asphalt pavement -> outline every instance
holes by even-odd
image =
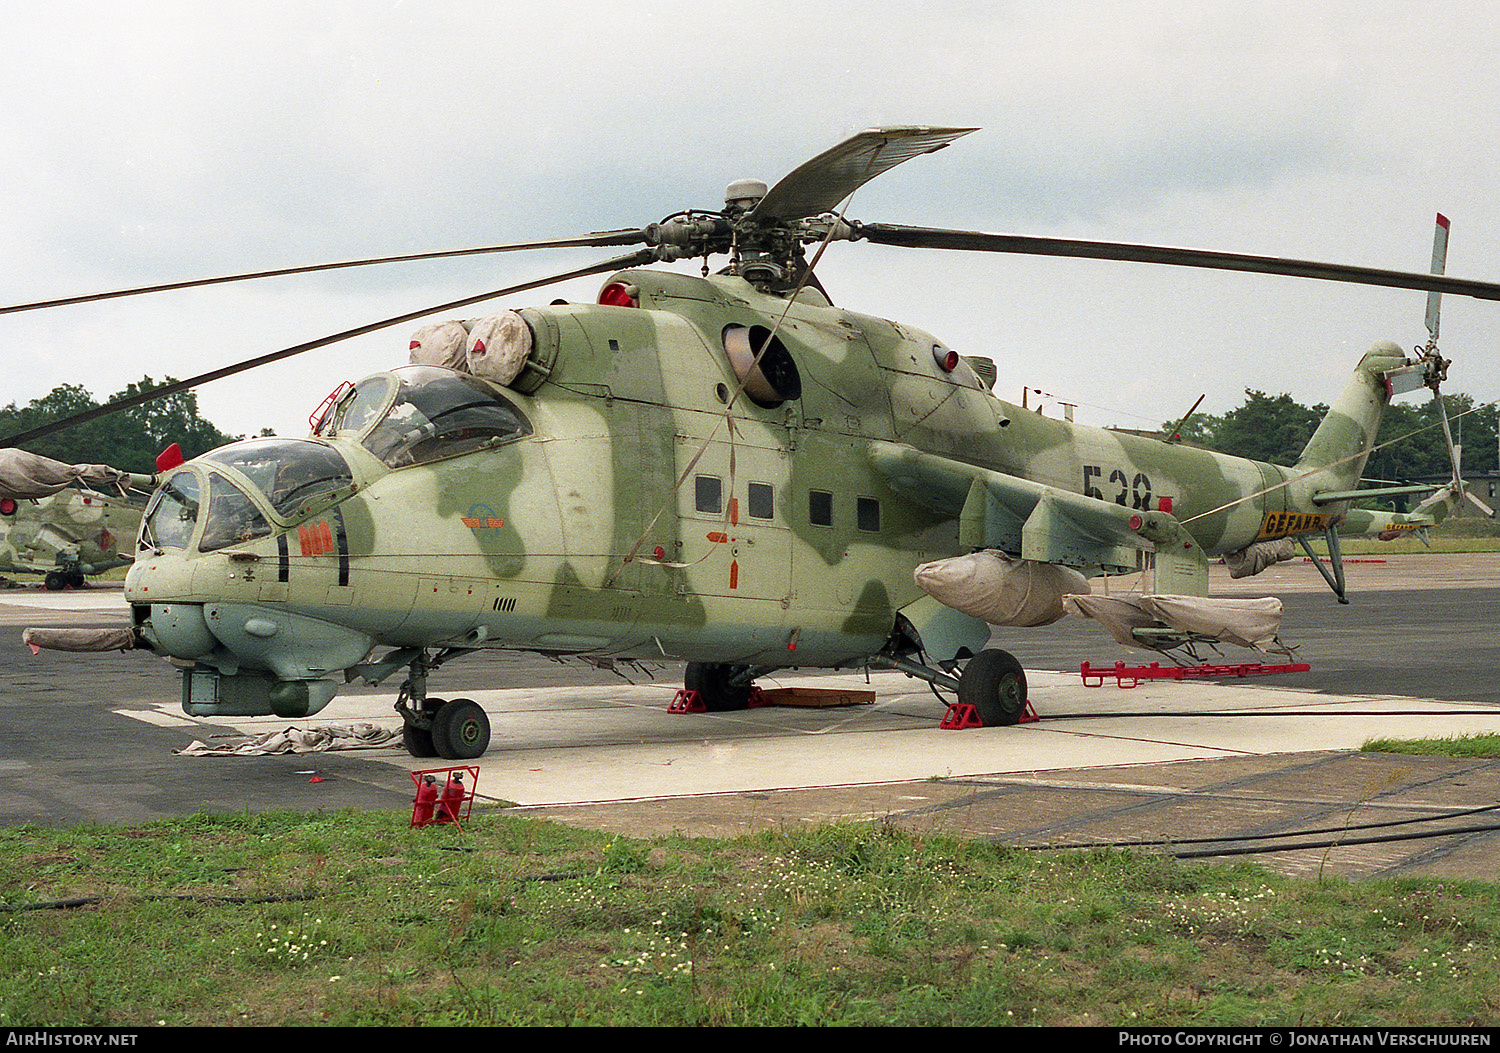
[[[1352,605],[1338,606],[1310,564],[1285,564],[1245,583],[1215,578],[1214,594],[1280,595],[1287,606],[1282,635],[1312,667],[1307,673],[1231,681],[1084,686],[1078,665],[1147,664],[1152,656],[1119,648],[1093,624],[1072,618],[1042,629],[996,631],[994,643],[1015,652],[1027,667],[1040,720],[1012,728],[948,731],[937,726],[944,709],[924,684],[894,673],[871,674],[874,705],[825,708],[770,707],[729,714],[671,714],[666,707],[681,680],[679,664],[600,670],[582,663],[493,653],[456,660],[439,672],[434,692],[479,700],[495,726],[491,749],[481,761],[480,802],[513,804],[529,814],[632,834],[725,834],[811,822],[873,820],[1026,846],[1168,840],[1176,853],[1243,852],[1288,872],[1494,877],[1500,845],[1484,807],[1500,804],[1500,766],[1493,762],[1358,753],[1367,738],[1439,736],[1500,729],[1495,671],[1500,657],[1500,555],[1410,557],[1349,565]],[[244,757],[189,757],[176,753],[192,742],[228,743],[288,724],[275,718],[196,720],[181,713],[176,670],[145,653],[31,655],[18,641],[24,625],[107,625],[127,620],[119,589],[95,587],[75,592],[5,591],[0,598],[0,678],[0,824],[137,823],[172,814],[273,809],[409,809],[412,769],[439,765],[389,749]],[[355,690],[298,727],[366,721],[398,728],[390,686]],[[775,682],[865,687],[865,675],[786,674]]]

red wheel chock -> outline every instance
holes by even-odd
[[[949,704],[946,712],[940,724],[941,728],[947,730],[960,730],[984,726],[976,708],[973,704],[955,703]]]
[[[707,708],[697,691],[693,690],[682,689],[677,691],[668,708],[668,713],[700,713],[707,712]]]
[[[946,712],[940,724],[941,728],[947,730],[961,730],[985,726],[974,705],[954,702],[949,704]],[[1015,723],[1019,724],[1038,722],[1040,718],[1028,699],[1024,704],[1022,713]]]

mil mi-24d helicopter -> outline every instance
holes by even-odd
[[[411,341],[411,363],[345,386],[318,408],[310,437],[245,439],[184,463],[162,462],[125,588],[133,625],[84,638],[28,629],[31,643],[80,649],[139,645],[182,666],[182,706],[191,716],[316,714],[346,682],[404,676],[396,703],[412,755],[475,758],[488,748],[490,723],[476,702],[428,695],[429,677],[450,659],[486,647],[590,659],[685,659],[687,684],[711,710],[745,707],[755,678],[789,667],[892,667],[956,693],[990,725],[1016,723],[1026,702],[1025,672],[1012,654],[987,647],[993,625],[1047,625],[1068,608],[1100,619],[1121,642],[1167,652],[1203,640],[1275,648],[1279,601],[1208,600],[1208,559],[1222,556],[1248,574],[1321,535],[1335,558],[1329,580],[1343,601],[1339,534],[1421,530],[1466,499],[1460,474],[1408,515],[1350,510],[1354,499],[1394,492],[1356,490],[1385,405],[1393,393],[1441,384],[1448,366],[1432,342],[1410,356],[1386,342],[1366,353],[1294,467],[1282,467],[1044,417],[993,397],[996,367],[913,327],[835,306],[812,272],[832,240],[921,248],[1075,256],[1283,274],[1500,299],[1500,285],[1419,274],[1204,251],[854,222],[833,211],[867,180],[975,129],[902,127],[866,130],[807,162],[775,184],[733,182],[722,211],[683,211],[645,227],[423,256],[579,246],[646,246],[600,264],[393,318],[153,390],[159,396],[379,328],[584,275],[610,272],[595,303],[559,303],[422,328]],[[1090,595],[1089,578],[1143,571],[1152,587],[1136,599]],[[647,263],[705,258],[701,277],[646,267]],[[119,295],[262,276],[255,273],[103,294]],[[424,257],[404,256],[267,272],[279,274]],[[710,275],[707,258],[727,253],[729,265]]]

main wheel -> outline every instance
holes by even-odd
[[[413,758],[431,758],[439,756],[434,743],[431,727],[423,728],[409,722],[404,722],[402,732],[403,744]],[[427,698],[422,706],[424,714],[430,718],[434,716],[438,710],[446,704],[444,700],[437,698]]]
[[[491,732],[487,714],[476,702],[466,699],[454,699],[441,707],[433,717],[431,734],[434,746],[439,756],[445,759],[473,759],[483,755],[489,744]]]
[[[747,666],[719,663],[707,663],[689,662],[686,667],[683,686],[688,690],[697,692],[706,709],[710,711],[725,711],[745,709],[749,703],[751,685],[748,681],[741,685],[731,684],[731,678],[743,672]]]
[[[976,709],[984,726],[1009,726],[1019,722],[1027,701],[1027,685],[1024,671],[1016,657],[1000,649],[985,649],[970,659],[960,675],[958,695],[960,703],[972,704]]]
[[[60,591],[64,589],[68,583],[67,575],[62,571],[51,571],[46,574],[44,578],[44,585],[46,590],[51,591]]]

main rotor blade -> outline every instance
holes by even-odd
[[[887,245],[1125,261],[1303,277],[1357,284],[1457,294],[1488,300],[1500,300],[1500,284],[1435,275],[1263,256],[1126,243],[1064,239],[971,231],[861,223],[855,225],[855,238]]]
[[[976,130],[972,128],[889,127],[868,129],[804,163],[780,180],[751,211],[750,218],[792,220],[818,215],[831,210],[866,182],[911,158],[944,148],[953,141]]]
[[[512,294],[602,272],[630,268],[655,260],[655,250],[642,250],[589,266],[410,312],[287,348],[156,388],[0,440],[0,448],[19,445],[88,421],[119,412],[226,377],[383,328],[501,296]]]
[[[265,278],[393,263],[549,248],[621,246],[646,242],[646,232],[641,229],[600,232],[572,237],[508,243],[460,249],[375,257],[242,273],[165,283],[0,307],[0,315],[136,295]]]

